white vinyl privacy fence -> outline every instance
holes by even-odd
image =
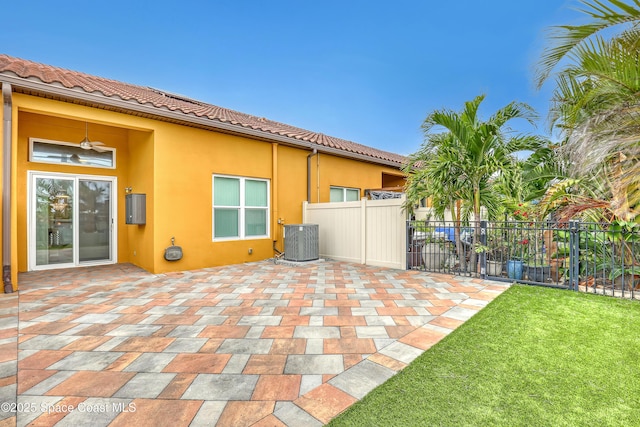
[[[303,204],[303,222],[307,224],[319,224],[319,253],[321,257],[370,265],[401,269],[406,269],[406,213],[402,208],[405,198],[397,199],[375,200],[364,199],[352,202]]]

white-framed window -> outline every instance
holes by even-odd
[[[116,165],[116,149],[100,145],[97,149],[82,149],[79,144],[36,138],[29,138],[29,161],[41,163],[62,164],[66,164],[70,166],[75,166],[101,168],[115,169]]]
[[[334,186],[330,186],[330,202],[337,202],[358,201],[360,198],[360,190],[355,188],[342,187]]]
[[[213,241],[265,238],[270,236],[269,223],[270,214],[269,197],[269,180],[263,179],[222,175],[213,175],[212,195],[213,205],[212,215]]]

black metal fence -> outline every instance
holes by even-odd
[[[426,271],[548,286],[633,298],[640,293],[640,257],[640,225],[633,223],[591,223],[572,221],[565,223],[531,221],[487,221],[460,223],[449,221],[407,221],[407,268]]]

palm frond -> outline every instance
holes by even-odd
[[[629,24],[637,24],[640,20],[640,0],[633,0],[633,6],[618,0],[609,0],[605,1],[593,0],[582,0],[581,3],[585,6],[579,11],[591,17],[592,22],[584,25],[566,25],[552,27],[548,35],[551,45],[543,53],[536,72],[536,82],[539,88],[546,81],[551,73],[563,59],[570,55],[578,47],[591,37],[609,28]]]

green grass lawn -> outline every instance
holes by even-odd
[[[331,426],[640,426],[640,302],[540,287],[515,285],[451,334],[416,360],[402,371],[331,422]]]

